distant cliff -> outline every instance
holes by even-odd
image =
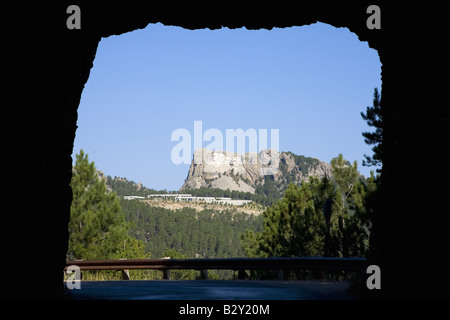
[[[322,177],[326,175],[331,178],[331,166],[327,163],[314,158],[294,154],[290,152],[283,152],[279,153],[273,150],[264,150],[258,153],[252,153],[240,154],[232,152],[218,151],[211,151],[207,149],[199,149],[195,151],[188,175],[180,191],[188,189],[197,189],[202,187],[234,190],[238,191],[254,193],[260,189],[268,186],[275,188],[278,192],[282,192],[290,182],[298,184],[312,176]]]

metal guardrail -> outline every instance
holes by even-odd
[[[175,269],[192,269],[201,271],[201,279],[207,279],[207,270],[213,269],[217,270],[221,269],[239,271],[238,277],[242,279],[246,270],[278,270],[278,278],[283,280],[283,270],[296,270],[300,269],[313,270],[334,270],[361,271],[366,265],[368,261],[364,258],[343,258],[321,257],[306,257],[284,258],[235,258],[213,259],[141,259],[107,260],[75,260],[66,262],[66,268],[71,265],[76,265],[82,270],[121,270],[124,279],[129,279],[127,270],[145,270],[143,269],[163,270],[163,279],[170,279],[170,270]]]

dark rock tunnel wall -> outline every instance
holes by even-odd
[[[434,44],[430,39],[407,28],[414,9],[381,3],[381,30],[369,30],[366,26],[368,1],[359,1],[357,5],[317,1],[312,4],[300,2],[290,7],[269,3],[256,7],[229,7],[225,5],[200,8],[192,6],[167,8],[126,4],[96,6],[81,3],[81,30],[66,29],[66,8],[70,3],[44,7],[40,4],[36,11],[30,11],[29,25],[35,25],[33,19],[41,18],[39,27],[20,35],[36,40],[36,44],[19,43],[28,50],[25,64],[33,70],[25,68],[27,92],[32,101],[21,101],[10,117],[19,127],[25,138],[19,138],[11,150],[16,151],[16,181],[30,181],[27,198],[19,197],[14,213],[5,217],[2,225],[5,230],[14,230],[14,239],[3,233],[2,274],[10,274],[3,283],[2,298],[62,298],[62,279],[68,240],[67,225],[70,211],[71,195],[70,185],[73,143],[76,131],[77,111],[82,91],[89,75],[100,39],[145,27],[149,23],[161,23],[190,29],[203,28],[217,29],[222,27],[235,28],[245,27],[249,29],[300,26],[320,21],[338,27],[346,27],[378,52],[382,66],[382,108],[384,116],[384,151],[382,181],[382,197],[375,218],[372,263],[378,264],[382,271],[382,289],[371,293],[372,297],[392,298],[441,297],[441,288],[450,282],[442,269],[437,283],[435,278],[439,262],[424,257],[439,259],[446,250],[446,227],[443,218],[447,188],[437,188],[435,184],[444,181],[449,174],[429,175],[417,171],[429,153],[437,160],[446,159],[444,146],[449,145],[444,135],[448,128],[447,113],[436,100],[439,91],[435,89],[432,99],[423,85],[435,81],[431,73],[435,69],[432,64],[420,65],[424,47],[430,48]],[[18,182],[15,191],[23,186]]]

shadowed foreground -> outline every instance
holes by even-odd
[[[222,280],[162,281],[134,281],[82,281],[80,289],[66,290],[68,298],[79,300],[343,300],[356,299],[357,297],[349,292],[350,282],[336,282],[315,280],[311,281],[256,281],[234,280],[226,281]]]

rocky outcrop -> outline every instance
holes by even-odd
[[[330,165],[315,158],[300,156],[294,154],[290,152],[279,152],[272,150],[264,150],[258,153],[253,153],[239,154],[234,152],[218,151],[213,151],[203,148],[195,151],[188,175],[180,191],[191,188],[194,189],[204,187],[234,190],[254,193],[257,186],[264,183],[266,176],[270,176],[276,183],[280,190],[284,189],[290,182],[298,184],[312,176],[322,177],[325,175],[331,176]]]

